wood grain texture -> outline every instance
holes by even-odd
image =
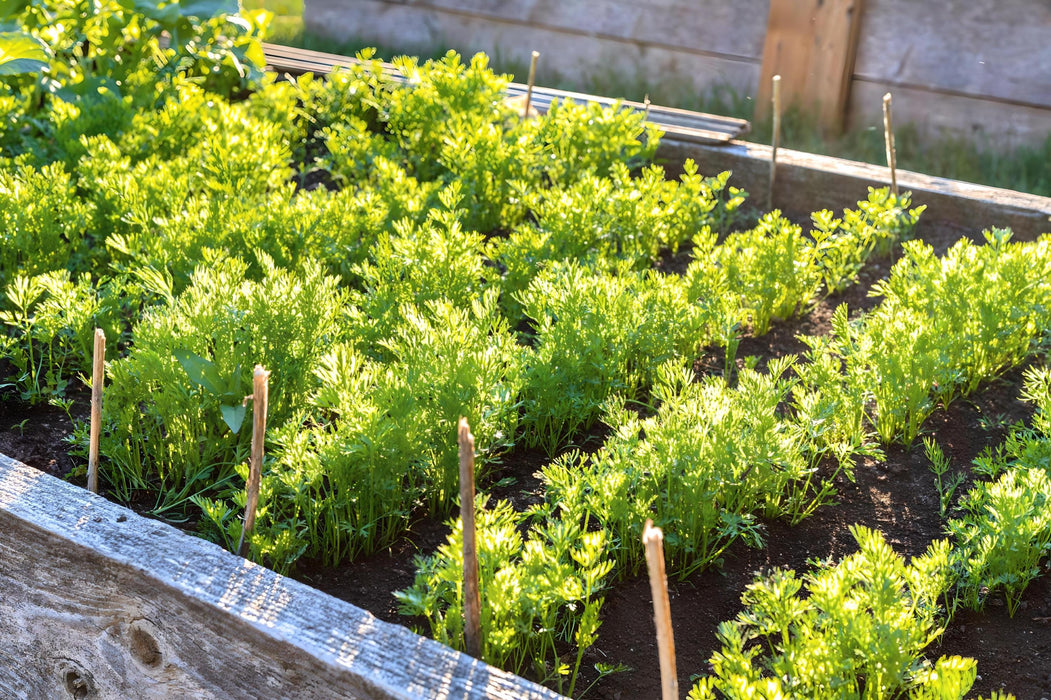
[[[1051,133],[1051,109],[1005,104],[1001,101],[970,96],[939,93],[924,89],[912,89],[884,82],[855,79],[847,115],[847,124],[850,129],[882,128],[881,96],[890,91],[893,96],[895,124],[899,130],[907,125],[930,137],[947,136],[963,138],[983,148],[1012,148],[1028,145],[1040,145]]]
[[[855,56],[861,24],[862,0],[771,0],[756,106],[756,120],[766,118],[770,111],[771,80],[774,75],[781,75],[786,106],[796,104],[813,112],[823,128],[829,131],[839,131],[842,126],[854,68]]]
[[[959,227],[977,238],[983,229],[994,227],[1011,227],[1017,240],[1032,240],[1042,233],[1051,232],[1051,198],[898,170],[898,181],[901,192],[912,191],[914,205],[925,204],[928,208],[921,218],[919,232],[922,236],[922,227],[934,224],[946,224]],[[778,150],[777,180],[775,195],[777,204],[788,213],[804,216],[822,208],[837,210],[856,206],[857,201],[866,198],[868,186],[883,187],[889,185],[889,170],[885,167],[783,149]],[[728,170],[733,172],[730,184],[743,188],[754,196],[765,191],[769,176],[771,150],[769,146],[739,141],[717,146],[681,142],[665,138],[658,150],[657,156],[666,161],[670,173],[687,158],[694,159],[702,174],[713,174]]]
[[[480,698],[557,698],[555,693],[505,673],[314,590],[155,521],[148,520],[91,493],[0,456],[0,608],[0,697],[7,698]]]
[[[1051,108],[1051,3],[1046,0],[941,0],[937,2],[917,2],[913,0],[868,0],[855,69],[855,78],[895,86],[959,93]]]
[[[615,39],[627,42],[720,54],[730,59],[758,62],[761,56],[766,11],[769,0],[741,0],[731,3],[720,0],[695,0],[691,2],[680,0],[416,0],[410,4],[418,10],[433,10],[464,17],[554,29],[569,35]],[[357,11],[362,4],[356,0],[344,0],[344,5]],[[400,4],[395,0],[385,0],[385,4]]]
[[[661,529],[653,526],[652,520],[647,519],[642,536],[642,541],[644,545],[654,613],[654,618],[658,643],[660,673],[662,684],[662,700],[678,700],[679,696],[674,639],[663,548],[663,534]]]
[[[704,41],[697,41],[689,47],[674,47],[612,37],[601,34],[585,35],[549,25],[536,26],[524,23],[451,12],[425,5],[384,2],[377,0],[307,0],[304,10],[304,23],[307,30],[322,36],[342,40],[353,39],[416,50],[437,46],[451,46],[466,54],[482,51],[502,59],[515,58],[527,66],[531,50],[538,50],[545,58],[538,69],[537,84],[549,84],[561,76],[571,76],[575,81],[588,80],[611,82],[611,77],[631,85],[642,85],[652,93],[657,85],[670,90],[695,90],[705,93],[714,86],[726,86],[742,94],[753,94],[758,80],[759,58],[743,60],[706,50]],[[758,21],[762,33],[762,17]]]

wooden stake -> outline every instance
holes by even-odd
[[[650,110],[651,102],[647,93],[644,97],[644,123],[648,121]]]
[[[883,107],[887,161],[888,166],[890,170],[891,182],[891,192],[896,198],[898,195],[898,189],[896,177],[896,151],[892,126],[891,107],[892,95],[888,92],[883,97]]]
[[[249,538],[254,528],[254,523],[258,501],[264,448],[268,402],[268,380],[270,373],[260,365],[255,365],[253,377],[253,429],[250,458],[250,469],[246,487],[247,494],[244,525],[237,551],[238,555],[244,557],[248,551]]]
[[[663,549],[663,534],[660,528],[653,527],[652,519],[645,522],[642,540],[646,550],[646,557],[654,608],[654,617],[656,625],[662,684],[662,700],[679,700],[674,642],[667,587]]]
[[[531,55],[531,62],[529,72],[526,97],[522,115],[524,119],[530,116],[531,99],[535,81],[535,76],[537,63],[540,53],[534,50]]]
[[[481,609],[475,526],[474,451],[474,438],[470,431],[467,419],[461,416],[459,423],[460,497],[461,520],[463,533],[464,612],[465,618],[465,648],[467,653],[476,658],[482,658]]]
[[[772,103],[773,107],[772,144],[768,199],[768,210],[773,210],[775,180],[776,176],[777,153],[779,148],[780,134],[781,102],[780,95],[781,75],[774,75],[772,79]]]
[[[104,382],[105,348],[105,335],[103,330],[96,328],[94,336],[91,404],[87,488],[94,493],[98,493],[98,463],[103,386]]]

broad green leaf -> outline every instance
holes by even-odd
[[[0,17],[8,18],[12,18],[18,15],[28,7],[30,3],[29,0],[0,0]]]
[[[223,405],[220,407],[224,421],[230,428],[233,433],[237,434],[244,420],[247,408],[243,405],[228,406],[230,405]]]
[[[178,3],[169,3],[161,7],[161,3],[157,0],[135,0],[134,5],[135,10],[147,17],[156,21],[166,28],[170,27],[180,15]]]
[[[180,15],[184,17],[196,17],[202,19],[210,19],[221,15],[236,14],[240,11],[238,0],[185,0],[178,5]]]
[[[220,395],[224,393],[222,377],[213,363],[191,352],[181,349],[176,349],[173,354],[192,382],[202,387],[213,394]]]
[[[82,80],[74,83],[65,85],[54,92],[55,96],[68,103],[96,103],[107,99],[107,95],[117,97],[121,94],[119,85],[112,78],[97,76],[89,76]]]
[[[29,35],[19,32],[0,32],[0,76],[30,74],[39,73],[50,64],[46,48],[40,41]]]

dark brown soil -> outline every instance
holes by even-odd
[[[16,459],[28,465],[62,479],[82,461],[68,455],[70,447],[63,439],[73,431],[72,418],[76,420],[86,420],[90,412],[90,393],[83,392],[74,396],[74,402],[69,415],[59,408],[45,404],[30,406],[18,400],[13,391],[0,390],[0,453]]]
[[[911,448],[889,447],[885,460],[859,463],[855,481],[838,478],[839,502],[822,508],[797,526],[766,522],[766,547],[753,550],[739,543],[729,549],[722,566],[670,583],[672,605],[681,694],[691,688],[691,676],[708,671],[717,625],[740,613],[739,595],[758,572],[777,566],[806,570],[810,559],[839,558],[857,549],[848,529],[856,523],[880,530],[898,553],[907,556],[922,554],[932,540],[945,536],[938,494],[919,440]],[[1051,576],[1043,576],[1029,587],[1013,620],[1000,600],[991,599],[983,612],[958,611],[939,645],[929,650],[928,658],[956,654],[977,658],[979,676],[970,697],[1003,688],[1022,700],[1051,698]],[[602,680],[588,695],[612,700],[659,697],[661,688],[648,580],[640,576],[614,585],[607,595],[599,641],[585,654],[583,688],[594,678],[593,664],[622,664],[633,669]],[[449,532],[444,522],[422,519],[388,550],[338,570],[302,565],[298,576],[313,586],[369,610],[381,619],[406,625],[413,622],[399,615],[391,592],[409,586],[414,578],[413,556],[433,552]],[[968,475],[971,462],[984,448],[1002,443],[1011,423],[1030,418],[1030,407],[1017,400],[1021,369],[991,382],[971,397],[934,413],[925,425],[925,433],[933,435],[952,460],[953,469]],[[62,438],[72,430],[68,416],[51,406],[28,408],[7,393],[0,402],[0,452],[60,477],[68,474],[80,461],[69,457]],[[831,312],[842,302],[858,313],[877,303],[865,291],[889,269],[891,260],[871,264],[863,273],[859,285],[834,298],[823,301],[799,320],[777,324],[767,336],[743,339],[737,358],[755,355],[763,360],[804,349],[795,335],[826,333]],[[542,486],[536,474],[548,461],[542,452],[521,449],[510,454],[482,487],[494,498],[507,498],[521,510],[542,500]],[[921,231],[941,253],[963,234],[954,228]],[[87,395],[78,396],[73,417],[86,418]],[[594,450],[604,435],[598,427],[582,447]],[[714,354],[698,364],[722,368],[722,357]],[[662,263],[670,270],[681,268],[685,262],[677,256]]]

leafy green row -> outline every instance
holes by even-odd
[[[984,455],[975,462],[975,471],[988,479],[976,483],[961,499],[959,504],[960,516],[949,521],[948,530],[954,540],[962,603],[976,609],[981,608],[989,597],[1002,590],[1009,614],[1017,612],[1022,594],[1030,582],[1041,573],[1040,563],[1051,554],[1051,370],[1045,366],[1026,370],[1023,396],[1038,407],[1032,427],[1013,429],[1004,444],[993,453]]]
[[[977,675],[974,659],[940,658],[933,665],[920,654],[940,634],[959,604],[976,609],[1002,590],[1012,616],[1028,583],[1040,574],[1040,564],[1051,552],[1051,518],[1047,505],[1051,499],[1051,371],[1044,367],[1026,369],[1023,396],[1038,407],[1031,428],[1016,427],[996,452],[975,461],[976,471],[989,479],[975,484],[958,504],[962,515],[947,524],[951,540],[936,540],[924,555],[907,564],[889,548],[878,533],[856,526],[853,531],[861,550],[833,566],[824,565],[799,580],[793,570],[779,570],[756,579],[742,596],[743,612],[734,620],[719,625],[720,650],[712,655],[713,674],[703,677],[689,694],[692,699],[723,697],[880,697],[963,698]],[[927,455],[937,462],[945,458],[931,441]]]
[[[910,445],[924,421],[936,407],[973,392],[983,381],[1021,362],[1031,353],[1034,343],[1051,325],[1051,235],[1032,242],[1010,244],[1009,230],[986,231],[984,246],[961,240],[939,259],[929,245],[916,241],[904,243],[904,257],[892,268],[889,278],[877,284],[872,291],[884,297],[879,306],[856,323],[848,323],[846,308],[837,309],[829,336],[803,339],[809,344],[804,382],[814,389],[813,401],[833,407],[838,419],[857,423],[863,413],[871,422],[884,443],[899,439]]]
[[[921,653],[944,632],[942,600],[952,585],[949,542],[936,540],[924,555],[905,563],[876,531],[854,525],[852,531],[860,551],[799,578],[793,570],[779,570],[753,581],[742,596],[743,610],[735,620],[720,624],[717,636],[722,648],[711,656],[712,674],[702,677],[689,693],[690,700],[710,698],[888,698],[902,697],[953,700],[962,699],[976,679],[976,661],[956,656],[938,658],[932,665]]]
[[[605,404],[605,420],[614,432],[601,449],[593,455],[567,454],[543,469],[548,501],[522,518],[585,524],[604,532],[614,577],[631,574],[642,566],[641,527],[651,517],[666,531],[665,546],[670,570],[684,574],[712,563],[735,538],[758,542],[762,532],[755,516],[801,519],[835,493],[831,483],[839,469],[851,475],[855,456],[875,451],[869,429],[876,389],[863,379],[883,357],[871,354],[874,342],[857,343],[849,363],[827,352],[812,352],[804,362],[790,357],[773,363],[766,374],[743,369],[733,389],[720,377],[694,382],[673,360],[657,369],[652,396],[657,412],[646,419],[627,409],[624,398]],[[911,244],[883,289],[888,297],[875,311],[851,325],[844,306],[836,312],[830,337],[809,339],[813,348],[827,348],[838,336],[871,337],[902,308],[901,299],[907,290],[979,289],[1017,274],[1019,269],[1041,270],[1051,261],[1046,238],[1034,243],[1009,244],[1005,236],[990,235],[984,248],[963,241],[938,260],[921,244]],[[1010,355],[981,354],[993,360],[963,370],[973,384],[1030,354],[1035,336],[1047,330],[1046,285],[1038,282],[1017,293],[987,292],[979,303],[1013,310],[1002,319],[990,310],[971,326],[976,338],[993,334]],[[950,660],[931,671],[918,655],[931,639],[932,629],[925,629],[889,687],[921,686],[957,674],[946,693],[973,682],[973,664]],[[937,297],[931,301],[916,293],[912,318],[918,327],[934,326],[947,333],[936,317],[942,300],[953,314],[953,300]],[[956,552],[936,556],[945,585],[931,599],[948,594],[955,581]],[[936,371],[957,375],[972,356],[954,359],[944,339]],[[421,574],[410,594],[416,599],[424,599],[432,583]],[[1040,492],[1027,492],[1024,513],[1030,514],[1043,503]],[[902,618],[902,634],[933,622],[932,611],[925,622]],[[441,553],[421,562],[421,572],[444,566]],[[563,610],[563,625],[573,628],[579,612],[569,607]],[[1043,536],[1034,538],[1037,560],[1048,544]],[[1030,526],[1043,533],[1043,519],[1033,517]],[[864,672],[841,670],[855,682]],[[434,633],[440,634],[441,620],[430,618]],[[452,608],[461,603],[447,596],[441,601]],[[988,575],[975,585],[989,589]],[[840,613],[814,608],[818,616]],[[836,467],[819,471],[827,459]],[[798,634],[804,638],[811,633],[800,626]],[[880,642],[894,646],[894,637]]]

